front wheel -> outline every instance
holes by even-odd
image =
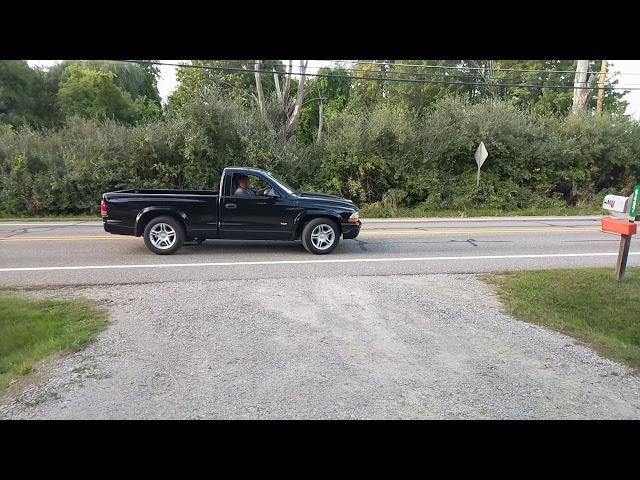
[[[318,218],[312,220],[305,225],[302,234],[302,242],[305,249],[311,253],[320,255],[332,252],[338,245],[340,238],[340,232],[337,224],[333,221],[326,218]]]
[[[183,246],[185,238],[185,233],[182,224],[174,218],[166,216],[153,218],[146,226],[144,232],[144,242],[148,249],[157,254],[162,255],[169,255],[174,253]]]

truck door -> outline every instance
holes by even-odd
[[[224,195],[220,199],[220,214],[221,238],[236,239],[289,240],[291,236],[291,232],[296,211],[296,200],[279,191],[262,175],[246,172],[225,176],[226,185],[223,191]],[[249,181],[248,188],[250,194],[237,193],[240,175],[246,175]],[[265,188],[269,192],[264,192]]]

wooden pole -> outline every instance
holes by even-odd
[[[599,80],[599,88],[598,92],[596,112],[600,115],[603,111],[604,95],[604,88],[606,80],[606,75],[608,67],[608,60],[602,60],[602,62]]]
[[[619,250],[616,267],[616,274],[618,282],[622,282],[624,280],[624,276],[626,268],[631,239],[631,235],[621,235]]]

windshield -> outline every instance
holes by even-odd
[[[270,172],[266,172],[268,177],[288,194],[290,195],[290,194],[294,193],[294,190],[280,180],[275,178]]]

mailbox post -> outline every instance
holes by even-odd
[[[602,217],[601,222],[602,230],[606,232],[621,234],[618,256],[616,266],[616,277],[619,282],[623,281],[627,263],[631,239],[632,235],[637,233],[637,225],[635,221],[640,200],[640,183],[634,189],[634,193],[629,197],[610,195],[606,195],[602,207],[613,215]]]

